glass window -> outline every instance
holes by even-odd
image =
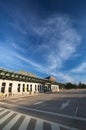
[[[29,91],[29,85],[27,83],[27,91]]]
[[[4,86],[5,88],[6,84],[5,81],[4,83],[3,81],[2,86]]]
[[[30,90],[32,93],[32,83],[30,86]]]
[[[12,87],[12,83],[9,83],[9,86]]]
[[[5,93],[5,87],[3,87],[5,86],[1,87],[1,93]]]
[[[20,92],[20,84],[18,84],[18,92]]]
[[[23,89],[22,87],[24,93],[25,91],[25,84],[23,84]]]

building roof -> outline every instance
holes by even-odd
[[[49,76],[44,79],[47,79],[52,82],[55,82],[56,80],[56,78],[52,76]]]
[[[2,68],[0,68],[0,79],[7,80],[13,80],[17,81],[30,82],[39,83],[46,84],[44,83],[49,84],[56,84],[61,85],[61,83],[56,82],[56,78],[55,78],[51,76],[44,78],[45,79],[42,78],[29,76],[29,75],[19,73],[19,72],[9,70]]]
[[[21,74],[17,72],[8,70],[6,69],[0,68],[0,79],[14,80],[28,82],[33,82],[42,83],[49,82],[49,80],[44,79],[36,77],[28,76],[30,75]]]

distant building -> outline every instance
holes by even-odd
[[[52,82],[55,82],[56,80],[56,78],[51,76],[49,76],[44,79],[47,79]]]
[[[51,88],[52,92],[59,92],[59,86],[60,84],[56,82],[56,78],[51,76],[47,76],[49,77],[44,78],[50,81],[51,83]]]
[[[47,78],[44,79],[36,77],[37,76],[33,76],[35,75],[33,74],[29,76],[27,71],[27,74],[26,72],[22,74],[22,73],[17,72],[8,70],[1,68],[0,71],[0,95],[7,96],[13,96],[27,94],[31,94],[41,92],[52,91],[56,90],[54,91],[59,91],[59,83],[58,83],[53,79],[55,78],[51,78],[51,80]]]

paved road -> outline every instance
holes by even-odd
[[[24,114],[19,113],[14,111],[3,108],[0,107],[0,130],[64,130],[62,129],[69,130],[77,130],[79,129],[71,128],[70,127],[55,123],[44,120],[37,118],[31,117],[33,116],[28,116]]]
[[[68,126],[70,128],[76,128],[82,130],[86,130],[86,90],[66,90],[56,94],[42,94],[35,96],[20,97],[16,98],[11,98],[5,99],[0,101],[0,106],[6,108],[25,114],[36,117],[36,118],[40,118],[44,120],[50,121],[55,123],[58,124],[58,123],[64,126]],[[63,128],[59,128],[62,130],[65,130]]]

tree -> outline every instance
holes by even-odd
[[[66,83],[65,86],[66,89],[71,89],[76,88],[76,85],[71,83]]]

